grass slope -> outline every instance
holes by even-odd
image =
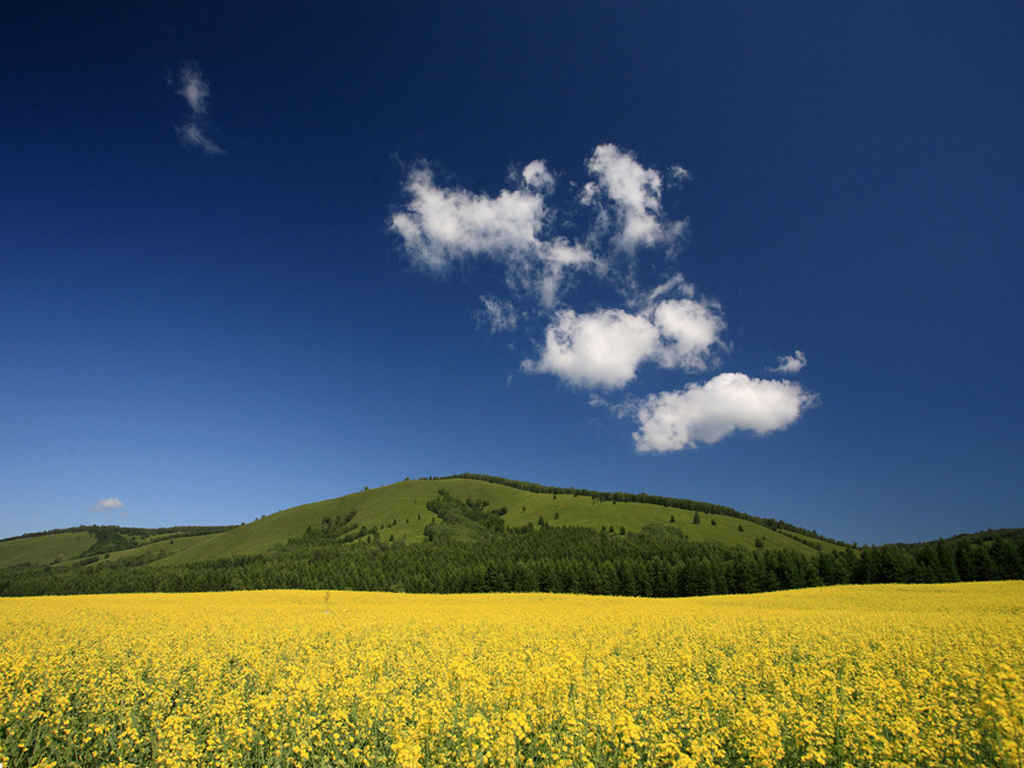
[[[167,556],[225,530],[231,526],[184,526],[154,529],[101,525],[60,529],[22,535],[0,541],[0,569],[29,566],[53,566],[59,568],[70,568],[78,566],[90,566],[98,562],[113,562],[127,559],[142,564]]]
[[[24,565],[47,565],[60,561],[72,560],[93,546],[97,539],[90,533],[85,531],[57,532],[43,535],[14,538],[0,541],[0,568]]]
[[[213,533],[185,537],[171,538],[161,537],[144,543],[136,547],[107,553],[98,560],[86,563],[86,567],[95,567],[103,563],[111,564],[120,561],[135,561],[141,564],[145,564],[162,559],[212,538],[220,534]]]
[[[610,526],[617,530],[638,531],[650,524],[672,525],[693,541],[754,548],[758,539],[762,539],[765,549],[786,549],[809,555],[838,548],[832,543],[781,533],[759,524],[724,515],[700,513],[700,524],[694,524],[692,512],[643,503],[615,503],[582,496],[542,494],[475,479],[450,478],[423,480],[409,480],[336,498],[290,508],[227,531],[200,539],[156,562],[162,566],[266,552],[292,538],[303,536],[308,527],[318,529],[324,518],[345,517],[354,509],[353,525],[379,528],[381,539],[415,543],[423,541],[423,528],[435,519],[424,505],[442,488],[458,498],[486,499],[492,508],[506,507],[505,524],[512,527],[538,522],[541,515],[552,526],[582,526],[598,529]]]

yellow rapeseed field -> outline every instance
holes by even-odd
[[[1024,581],[957,585],[836,587],[759,595],[660,599],[549,595],[420,595],[294,591],[13,598],[0,599],[0,762],[6,768],[25,766],[750,766],[1024,766]]]

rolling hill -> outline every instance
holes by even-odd
[[[182,526],[154,529],[136,528],[108,525],[86,525],[73,528],[25,534],[0,541],[0,568],[37,567],[43,566],[60,568],[86,565],[102,560],[117,560],[145,555],[152,561],[157,553],[161,557],[229,529],[234,526]]]
[[[964,536],[954,540],[857,548],[779,520],[757,518],[723,506],[693,500],[548,487],[479,474],[410,480],[282,510],[238,526],[138,529],[91,525],[0,540],[0,595],[115,591],[166,591],[287,587],[379,589],[422,591],[576,591],[660,596],[754,591],[832,583],[902,581],[947,581],[1024,577],[1024,531],[1017,529]]]
[[[727,508],[692,501],[689,506],[716,508],[721,512],[698,511],[699,522],[693,523],[695,509],[632,501],[601,500],[589,492],[536,492],[498,481],[458,476],[402,481],[329,500],[292,507],[213,534],[204,530],[168,543],[169,535],[157,536],[158,544],[142,536],[131,539],[133,545],[114,552],[107,559],[144,560],[146,564],[172,565],[267,553],[305,535],[306,530],[322,528],[325,519],[348,518],[353,534],[361,528],[368,532],[338,546],[347,546],[376,537],[389,541],[417,544],[424,542],[424,527],[438,519],[425,506],[442,488],[458,499],[485,500],[490,509],[507,509],[503,517],[506,527],[516,527],[543,520],[550,525],[622,530],[638,532],[651,523],[675,526],[689,541],[755,549],[786,550],[808,555],[842,548],[839,544],[816,537],[809,531],[799,533],[772,526],[773,521],[759,522]],[[76,548],[62,540],[73,535],[60,531],[32,539],[35,565],[52,562],[44,543],[61,541],[64,564],[72,565],[91,556],[79,533]],[[460,536],[471,539],[474,531],[462,530]],[[0,543],[9,547],[18,539]]]

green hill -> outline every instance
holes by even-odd
[[[699,512],[699,522],[694,524],[694,510],[633,501],[602,500],[579,491],[556,493],[527,491],[500,483],[465,477],[411,480],[283,510],[199,541],[155,562],[161,566],[265,553],[305,534],[307,529],[320,530],[325,520],[348,519],[352,534],[366,528],[365,536],[353,537],[346,545],[371,536],[374,529],[385,540],[412,544],[424,541],[424,528],[437,518],[426,510],[426,503],[442,489],[458,498],[485,499],[491,509],[507,509],[503,519],[509,529],[543,520],[551,526],[580,526],[599,530],[607,528],[637,532],[652,524],[671,525],[691,541],[754,548],[781,549],[811,555],[841,546],[810,534],[796,534],[724,513]],[[463,536],[473,537],[472,532],[463,532]]]
[[[549,487],[481,475],[410,480],[279,511],[239,526],[136,529],[92,525],[0,540],[0,595],[56,594],[276,588],[359,589],[453,592],[478,591],[559,591],[655,596],[746,592],[841,583],[930,582],[1024,577],[1024,529],[992,531],[917,544],[853,547],[779,520],[757,518],[727,507],[694,500]]]
[[[0,568],[23,566],[42,566],[76,558],[95,544],[96,538],[87,530],[61,531],[39,535],[19,537],[0,541]]]
[[[152,529],[105,525],[89,525],[27,534],[0,540],[0,569],[8,568],[48,566],[62,568],[87,565],[102,560],[140,559],[150,561],[165,556],[229,529],[234,526],[182,526]]]

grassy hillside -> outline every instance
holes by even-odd
[[[141,563],[164,557],[226,530],[232,526],[184,526],[152,529],[105,525],[92,525],[27,534],[0,541],[0,569],[29,566],[53,566],[61,568],[90,565],[97,562],[113,562],[121,560],[134,560]]]
[[[934,582],[1024,578],[1024,529],[991,531],[931,542],[852,548],[780,521],[755,519],[731,509],[695,501],[547,488],[494,478],[462,476],[413,480],[283,510],[243,526],[214,529],[127,529],[108,526],[47,532],[4,542],[7,561],[20,567],[0,567],[0,595],[206,591],[285,588],[381,590],[422,592],[575,592],[658,597],[771,590],[844,583]]]
[[[681,502],[700,508],[700,512],[636,500],[622,500],[626,494],[604,494],[612,499],[573,489],[548,489],[485,476],[454,477],[411,480],[283,510],[241,526],[144,529],[113,526],[89,526],[32,534],[0,541],[0,569],[16,567],[98,568],[102,566],[181,566],[233,557],[270,554],[328,526],[344,525],[344,535],[331,537],[330,547],[352,546],[361,540],[413,544],[424,543],[426,526],[441,522],[426,506],[443,489],[455,498],[484,500],[488,510],[505,510],[500,519],[507,530],[543,523],[552,527],[579,527],[600,531],[638,533],[651,526],[666,526],[661,533],[671,535],[672,528],[694,544],[716,544],[766,552],[789,552],[810,556],[842,549],[841,545],[776,522],[737,518],[737,511],[703,502]],[[477,542],[483,532],[468,521],[463,524],[447,524],[445,535],[450,541]]]
[[[47,565],[76,558],[93,546],[96,541],[95,536],[86,530],[58,532],[36,536],[21,537],[0,541],[0,568],[24,565]]]
[[[167,557],[181,551],[197,545],[220,534],[210,533],[191,536],[185,536],[162,538],[144,542],[138,546],[127,549],[110,552],[95,560],[91,557],[81,559],[87,567],[96,567],[103,563],[147,564]],[[74,561],[68,565],[79,564],[79,561]]]
[[[839,548],[835,544],[811,537],[784,533],[753,522],[725,515],[700,512],[698,525],[693,522],[694,512],[646,503],[603,501],[583,495],[536,493],[496,483],[465,478],[411,480],[287,509],[213,536],[204,537],[156,562],[163,566],[229,557],[264,553],[323,524],[324,519],[350,518],[353,528],[378,529],[381,540],[411,543],[423,542],[425,526],[437,519],[424,506],[442,488],[457,498],[485,499],[492,509],[505,508],[504,522],[508,528],[537,523],[541,517],[552,526],[582,526],[595,529],[609,528],[637,532],[652,524],[672,525],[691,541],[772,550],[787,550],[810,555]]]

